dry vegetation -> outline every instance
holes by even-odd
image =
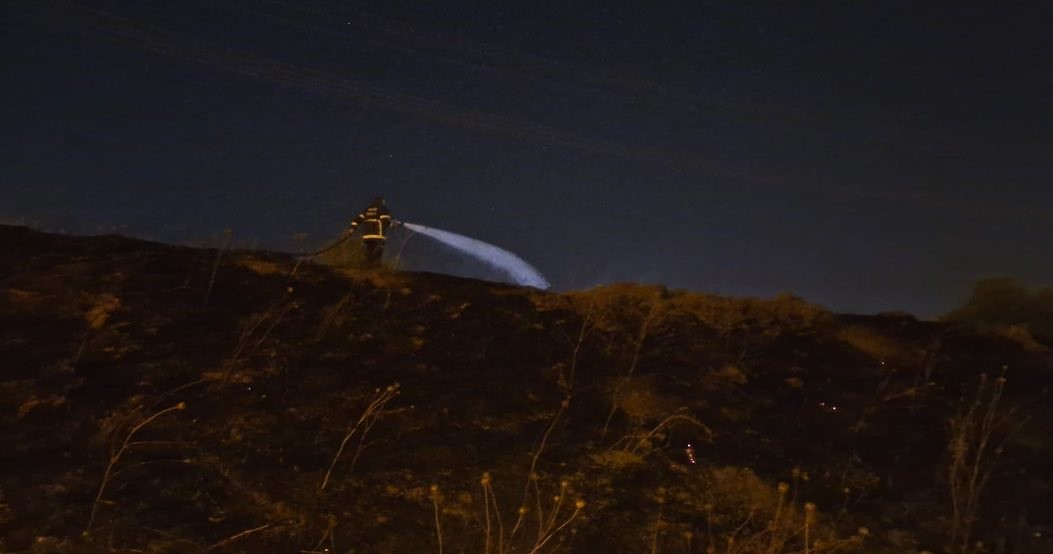
[[[0,468],[0,550],[40,552],[480,552],[484,553],[617,552],[751,554],[854,552],[1049,552],[1046,491],[1053,489],[1046,436],[1053,414],[1037,399],[1049,380],[1048,350],[1018,330],[986,332],[894,315],[867,317],[837,315],[787,294],[773,299],[734,299],[633,284],[560,295],[446,277],[327,267],[278,255],[230,250],[196,251],[113,238],[77,239],[0,228],[2,267],[16,268],[0,275],[0,351],[10,368],[0,378],[0,436],[6,449]],[[980,377],[1005,365],[1011,380]]]

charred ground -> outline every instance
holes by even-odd
[[[797,552],[838,549],[872,552],[953,551],[952,533],[991,552],[1048,552],[1051,515],[1047,500],[1053,480],[1048,441],[1053,415],[1044,396],[1053,363],[1048,348],[1018,332],[988,332],[901,315],[861,316],[833,314],[795,298],[735,299],[630,284],[562,295],[432,274],[336,269],[273,253],[176,247],[116,237],[77,238],[0,226],[0,550],[43,552],[707,552]],[[1002,385],[984,460],[995,462],[974,523],[952,510],[953,427],[973,405],[990,406]]]

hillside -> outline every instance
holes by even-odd
[[[0,228],[0,552],[582,552],[869,552],[966,551],[948,546],[952,536],[982,552],[1052,552],[1050,408],[1046,393],[1053,363],[1049,350],[1017,332],[992,333],[895,314],[869,316],[834,314],[789,296],[769,300],[735,299],[628,284],[561,295],[433,274],[336,269],[273,253],[176,247],[113,236],[84,238],[44,234],[18,227]]]

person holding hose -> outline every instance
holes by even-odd
[[[382,257],[388,231],[394,226],[401,225],[399,221],[393,219],[390,210],[386,205],[383,196],[376,196],[372,202],[357,216],[352,220],[345,234],[345,239],[353,235],[358,228],[362,227],[362,239],[365,250],[365,257],[366,265],[372,267],[378,266]]]

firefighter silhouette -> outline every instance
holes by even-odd
[[[350,237],[360,226],[362,230],[362,239],[365,250],[366,266],[379,266],[386,240],[386,235],[389,230],[400,223],[394,220],[382,196],[377,196],[349,225],[346,235]]]

